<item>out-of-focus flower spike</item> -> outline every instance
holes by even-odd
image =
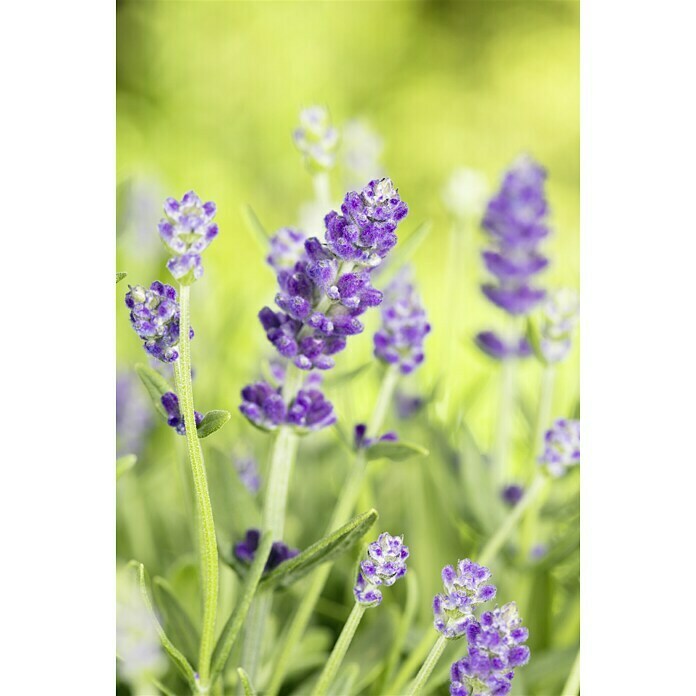
[[[328,110],[322,106],[312,106],[300,111],[300,124],[293,134],[293,139],[297,147],[304,156],[305,164],[311,172],[326,171],[334,166],[339,138],[338,130],[332,125]]]
[[[559,477],[565,474],[570,468],[579,464],[580,460],[580,421],[571,419],[557,419],[546,433],[544,441],[544,451],[538,461],[553,477]]]

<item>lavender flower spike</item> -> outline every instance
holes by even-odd
[[[288,406],[284,403],[280,387],[276,388],[265,382],[258,382],[243,388],[242,393],[243,401],[239,408],[241,413],[256,427],[269,431],[281,425],[291,425],[299,435],[322,429],[335,423],[336,419],[332,404],[326,400],[320,389],[310,388],[301,388]]]
[[[571,348],[573,331],[578,321],[579,307],[579,297],[576,291],[566,288],[562,288],[551,293],[542,305],[538,325],[539,339],[535,347],[541,360],[546,363],[550,364],[562,361],[568,354]]]
[[[409,549],[403,543],[403,537],[394,537],[387,533],[381,533],[377,540],[368,546],[368,558],[361,562],[357,580],[354,589],[354,593],[357,603],[367,607],[373,607],[379,605],[382,600],[382,594],[379,587],[392,585],[407,572],[406,561],[409,556]]]
[[[505,174],[500,190],[489,202],[483,221],[483,226],[489,234],[492,248],[482,253],[487,270],[495,278],[495,282],[484,284],[482,290],[489,300],[508,313],[514,315],[526,315],[545,297],[545,291],[530,284],[531,278],[547,267],[548,261],[538,250],[538,245],[550,232],[546,224],[547,206],[544,192],[545,170],[529,157],[524,156],[517,159]]]
[[[481,615],[480,621],[471,623],[467,631],[468,653],[464,658],[451,666],[450,696],[504,696],[510,692],[515,668],[526,664],[530,657],[529,648],[523,644],[528,639],[528,630],[523,626],[515,603],[512,602]]]
[[[300,111],[300,126],[293,132],[293,139],[297,147],[304,156],[305,162],[310,171],[315,172],[324,171],[333,167],[339,138],[338,130],[332,126],[328,110],[322,106],[313,106]]]
[[[241,561],[250,565],[253,561],[260,542],[261,534],[260,530],[252,528],[246,531],[244,540],[236,544],[233,549],[234,556]],[[275,541],[272,545],[270,553],[264,568],[265,573],[269,572],[277,567],[283,562],[292,558],[299,554],[299,550],[288,547],[283,541]]]
[[[285,227],[278,230],[270,239],[270,251],[266,259],[267,262],[277,273],[283,270],[291,270],[303,253],[306,236],[302,231],[294,228]]]
[[[494,598],[497,591],[495,586],[488,583],[491,573],[487,567],[479,565],[469,559],[465,559],[458,562],[457,571],[451,566],[445,566],[442,571],[442,578],[445,590],[444,594],[437,594],[433,599],[434,626],[442,635],[449,639],[457,639],[464,635],[473,618],[474,609],[480,604]]]
[[[154,281],[148,290],[141,285],[131,286],[125,298],[125,303],[130,309],[130,318],[132,326],[138,335],[144,342],[144,348],[152,356],[163,362],[172,362],[176,360],[179,354],[176,348],[179,342],[179,325],[180,311],[176,291],[172,286],[166,285],[158,281]],[[193,329],[189,334],[193,338]]]
[[[424,360],[423,342],[425,337],[431,330],[426,314],[412,282],[410,268],[404,267],[386,289],[384,305],[382,311],[382,327],[374,334],[374,355],[388,364],[398,364],[401,374],[408,374],[414,371]]]
[[[546,468],[552,476],[557,477],[564,475],[569,468],[580,463],[580,421],[570,419],[557,419],[545,435],[545,449],[538,462]]]
[[[218,234],[218,225],[212,221],[216,213],[216,204],[211,201],[203,203],[194,191],[188,191],[179,202],[174,198],[167,198],[164,203],[165,218],[160,221],[159,226],[160,237],[169,250],[176,254],[167,262],[167,267],[175,278],[184,284],[189,284],[201,277],[203,272],[200,255]]]

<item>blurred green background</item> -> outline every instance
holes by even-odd
[[[205,275],[192,291],[194,385],[197,410],[231,410],[233,419],[204,445],[211,474],[216,519],[222,542],[229,543],[258,521],[257,501],[242,488],[232,462],[233,455],[254,454],[264,476],[269,439],[251,428],[237,412],[240,388],[258,377],[271,350],[255,317],[261,306],[272,303],[276,281],[264,261],[265,252],[248,224],[244,206],[251,205],[268,231],[297,223],[299,207],[313,198],[312,183],[290,138],[302,107],[325,104],[339,129],[351,118],[365,119],[385,142],[381,162],[411,210],[401,228],[403,239],[427,220],[432,229],[411,260],[434,331],[426,340],[426,364],[403,384],[409,394],[435,394],[435,400],[413,420],[388,422],[404,438],[428,446],[431,457],[398,464],[377,463],[360,509],[374,504],[380,512],[379,528],[405,535],[420,590],[417,620],[409,631],[407,646],[431,629],[431,598],[440,586],[440,566],[475,553],[490,532],[473,512],[484,494],[465,485],[462,468],[480,466],[492,440],[498,405],[498,366],[476,349],[472,338],[478,330],[502,326],[502,314],[485,301],[478,288],[484,276],[477,257],[486,240],[480,229],[464,240],[462,267],[451,269],[451,224],[440,194],[451,172],[461,165],[482,171],[494,189],[504,168],[520,153],[529,152],[547,168],[553,234],[543,246],[552,262],[542,281],[549,287],[579,287],[579,3],[484,0],[480,2],[173,2],[117,1],[117,158],[118,208],[117,269],[129,272],[116,294],[119,381],[134,408],[145,394],[137,382],[126,387],[127,375],[146,357],[129,326],[123,298],[127,283],[167,282],[166,253],[156,235],[162,200],[193,188],[205,200],[217,201],[220,235],[204,257]],[[493,564],[500,602],[516,600],[531,631],[532,663],[518,671],[513,694],[556,694],[570,667],[578,641],[577,476],[556,485],[538,541],[550,549],[547,559],[533,563],[510,551]],[[139,558],[152,574],[167,577],[187,599],[193,618],[197,613],[184,443],[160,422],[148,430],[142,445],[119,433],[121,451],[138,449],[139,462],[118,484],[118,560]],[[351,458],[331,431],[304,440],[292,483],[287,542],[303,548],[322,534]],[[381,372],[374,364],[350,382],[339,377],[369,361],[379,312],[370,313],[365,331],[340,356],[326,389],[346,430],[370,414]],[[348,609],[353,556],[338,563],[300,661],[320,665]],[[369,613],[352,649],[365,674],[384,656],[406,592],[398,586],[381,611]],[[537,362],[528,359],[520,369],[521,407],[515,412],[515,462],[522,480],[528,472],[530,430],[541,374]],[[578,408],[578,345],[557,372],[553,414],[569,416]],[[238,587],[233,573],[224,570],[222,604],[231,607]],[[346,187],[337,171],[331,177],[333,198],[338,202]],[[296,590],[278,601],[280,618],[292,607]],[[433,682],[433,693],[446,693],[446,673]],[[453,298],[447,274],[458,278]],[[445,383],[450,391],[446,407],[441,399]],[[304,662],[293,677],[301,684]]]

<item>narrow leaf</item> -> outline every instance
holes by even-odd
[[[170,640],[159,622],[154,610],[147,587],[146,575],[144,565],[135,561],[131,561],[129,565],[137,569],[141,593],[143,599],[155,625],[161,644],[174,663],[188,682],[193,692],[195,692],[197,688],[194,671],[187,659],[175,645]]]
[[[167,418],[167,414],[161,402],[161,398],[165,393],[173,391],[166,380],[160,373],[146,365],[140,363],[135,366],[136,372],[140,378],[149,394],[156,409],[162,417]]]
[[[137,461],[137,457],[133,454],[129,454],[121,457],[116,460],[116,478],[117,480],[124,474],[131,469],[135,465]]]
[[[248,675],[243,668],[239,667],[237,670],[244,692],[244,696],[256,696],[256,691],[252,685]]]
[[[260,584],[262,591],[278,586],[287,587],[306,575],[317,566],[331,560],[349,548],[363,536],[378,518],[378,512],[373,509],[355,517],[347,524],[311,545],[297,556],[284,562],[263,578]]]
[[[374,361],[363,364],[351,370],[349,370],[339,374],[333,375],[326,380],[327,385],[333,386],[352,381],[365,372],[374,364]]]
[[[231,418],[231,414],[227,411],[223,410],[213,410],[208,412],[207,412],[197,428],[197,433],[199,438],[204,438],[218,430]]]
[[[542,348],[542,338],[540,324],[538,316],[529,316],[527,322],[527,339],[531,346],[536,358],[543,364],[548,366],[548,362],[545,357]]]
[[[360,673],[360,668],[358,664],[350,663],[342,670],[335,682],[329,689],[328,692],[329,696],[342,696],[354,693],[354,686]]]
[[[127,276],[127,273],[125,272],[116,272],[116,284],[117,284]]]
[[[154,577],[153,582],[154,592],[157,605],[162,608],[165,615],[167,628],[174,641],[179,645],[187,658],[193,662],[197,659],[198,649],[200,640],[198,631],[177,598],[171,585],[162,577]]]
[[[153,685],[165,696],[176,696],[176,694],[169,689],[157,679],[153,678],[152,681]]]
[[[224,626],[213,653],[211,675],[211,685],[223,670],[233,646],[246,618],[255,594],[271,549],[273,541],[270,532],[264,532],[261,539],[243,588],[239,602]]]
[[[264,254],[268,254],[270,236],[261,222],[251,205],[246,204],[243,208],[244,217],[247,223],[247,226],[255,240],[259,245]]]
[[[414,456],[425,456],[429,454],[428,450],[420,446],[413,443],[398,441],[382,441],[374,444],[367,448],[366,452],[368,461],[385,458],[395,461],[402,461],[410,458]]]

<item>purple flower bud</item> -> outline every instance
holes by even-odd
[[[394,537],[387,533],[381,533],[377,540],[368,546],[368,556],[366,560],[362,561],[354,589],[354,594],[357,602],[368,607],[377,606],[382,600],[382,593],[378,588],[382,586],[391,586],[406,573],[406,561],[409,555],[409,550],[403,543],[403,537]]]
[[[253,561],[260,542],[261,535],[260,530],[252,528],[246,531],[244,540],[234,545],[233,552],[236,558],[245,563],[250,565]],[[279,566],[281,563],[294,557],[299,554],[299,550],[290,548],[281,541],[275,541],[272,545],[267,561],[264,567],[264,573],[267,573]]]
[[[241,393],[243,401],[239,408],[240,412],[254,425],[264,430],[272,430],[285,421],[286,415],[286,407],[279,389],[274,388],[266,382],[258,382],[244,388]]]
[[[515,484],[510,484],[512,485],[505,486],[501,492],[501,498],[508,506],[514,506],[520,501],[524,494],[524,490],[522,486]]]
[[[374,354],[380,359],[389,364],[398,364],[402,374],[410,374],[424,359],[423,343],[425,336],[432,330],[410,276],[410,270],[404,267],[386,289],[386,299],[382,311],[382,326],[374,335]]]
[[[452,696],[470,696],[474,694],[480,696],[504,696],[510,692],[514,673],[514,669],[527,663],[530,657],[529,647],[522,644],[528,639],[528,631],[522,624],[515,603],[511,602],[482,615],[479,622],[472,621],[472,630],[467,633],[468,651],[465,657],[452,665],[450,692]]]
[[[390,431],[376,438],[370,438],[366,437],[367,428],[366,424],[360,423],[354,427],[354,445],[356,449],[364,449],[369,447],[379,441],[398,441],[398,435],[394,432]]]
[[[152,356],[163,362],[173,362],[178,358],[179,328],[180,312],[175,289],[158,281],[154,281],[148,290],[141,286],[131,286],[125,297],[125,303],[130,309],[130,321],[137,334],[144,342],[144,348]],[[193,337],[192,329],[189,336]]]
[[[277,272],[292,269],[303,254],[305,240],[305,236],[303,232],[293,228],[285,227],[277,231],[270,239],[270,250],[266,260],[269,265]]]
[[[478,334],[475,340],[477,345],[484,353],[497,360],[504,360],[511,357],[523,358],[531,355],[532,350],[526,338],[522,337],[517,340],[507,342],[499,336],[494,331],[486,331]]]
[[[580,463],[580,421],[568,419],[557,419],[545,435],[545,449],[539,460],[540,464],[546,468],[552,476],[557,477],[564,475],[569,468]]]
[[[171,198],[166,199],[164,205],[165,218],[160,221],[159,226],[160,236],[166,247],[176,255],[168,261],[168,268],[174,277],[182,282],[191,282],[201,277],[203,272],[200,255],[218,234],[218,225],[212,221],[216,213],[216,206],[212,201],[203,203],[194,191],[189,191],[183,197],[181,201]]]
[[[293,425],[302,432],[316,431],[329,426],[336,422],[336,419],[332,404],[326,400],[322,392],[317,389],[301,389],[288,409],[287,423]]]
[[[161,396],[161,402],[167,414],[167,422],[170,427],[174,428],[177,433],[181,435],[185,435],[186,431],[184,419],[183,415],[180,410],[178,396],[173,392],[167,392]],[[195,422],[198,428],[203,418],[202,414],[194,410]]]
[[[487,582],[491,575],[490,570],[484,566],[479,565],[467,558],[459,562],[456,570],[451,566],[444,566],[442,573],[442,577],[445,593],[436,595],[433,601],[434,623],[436,629],[448,639],[456,639],[465,635],[473,620],[474,609],[480,604],[493,598],[496,593],[496,587]]]

